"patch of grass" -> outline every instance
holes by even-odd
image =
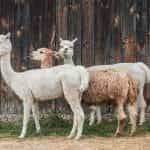
[[[89,126],[87,121],[85,122],[84,129],[84,134],[88,136],[105,136],[103,137],[113,136],[111,135],[115,132],[116,126],[116,122],[114,119],[112,122],[104,121],[102,121],[102,123],[98,125],[96,124],[92,125],[94,126]]]
[[[71,129],[72,125],[69,121],[64,120],[56,115],[53,115],[45,119],[41,119],[40,121],[41,129],[41,135],[47,136],[50,135],[56,135],[63,136],[67,134],[68,134]],[[14,122],[0,122],[0,138],[3,137],[15,137],[19,136],[20,132],[21,132],[22,124],[22,120]],[[27,136],[34,137],[36,134],[35,125],[33,120],[31,120],[28,125]]]
[[[40,120],[41,128],[41,135],[46,136],[52,135],[55,136],[67,136],[69,133],[72,127],[72,125],[71,121],[68,121],[64,120],[56,115],[52,115],[46,119],[42,119]],[[115,132],[117,125],[116,119],[112,121],[104,121],[99,125],[97,125],[89,126],[87,121],[85,121],[84,128],[84,132],[83,134],[87,136],[101,136],[108,137],[112,136]],[[22,125],[22,121],[18,121],[14,122],[0,122],[0,138],[7,137],[16,137],[20,135]],[[143,126],[139,127],[138,126],[137,134],[135,135],[144,134],[150,131],[150,121],[147,121]],[[31,120],[28,125],[27,136],[30,137],[35,137],[35,127],[34,122],[35,121]],[[126,125],[125,129],[128,133],[129,131],[129,127],[130,126]]]

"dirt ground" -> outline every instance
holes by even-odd
[[[118,138],[111,137],[107,138],[109,137],[103,138],[105,137],[89,137],[91,138],[86,137],[78,141],[73,140],[69,140],[65,137],[54,137],[54,136],[38,138],[27,138],[23,140],[15,139],[7,138],[9,139],[0,139],[0,150],[150,150],[150,134],[142,137],[116,137]]]

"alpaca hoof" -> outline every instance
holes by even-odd
[[[94,121],[90,121],[89,124],[89,126],[92,126],[94,123]]]
[[[93,124],[94,123],[89,123],[89,126],[92,126]]]
[[[134,136],[134,132],[133,132],[129,134],[130,137]]]
[[[40,129],[36,131],[36,134],[41,134],[41,130]]]
[[[74,135],[70,135],[66,138],[71,139],[75,136]]]
[[[117,137],[119,133],[115,133],[114,136],[115,137]]]
[[[21,135],[17,138],[22,139],[26,136],[22,135]]]
[[[114,135],[114,137],[117,137],[123,135],[119,132],[116,132]]]
[[[132,130],[129,135],[131,137],[135,135],[136,130]]]
[[[73,139],[78,140],[82,137],[81,136],[77,136]]]
[[[142,126],[145,121],[141,121],[143,122],[139,122],[139,126]]]

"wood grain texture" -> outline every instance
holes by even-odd
[[[137,56],[136,61],[143,61],[149,65],[150,63],[150,32],[149,34],[150,26],[150,4],[149,0],[134,0],[130,1],[116,0],[118,1],[110,0],[43,0],[45,1],[37,0],[0,0],[0,33],[5,33],[9,31],[12,33],[13,52],[12,57],[12,66],[17,71],[21,71],[33,68],[37,68],[38,64],[33,63],[28,57],[29,53],[36,48],[43,47],[48,47],[58,51],[59,45],[59,37],[71,40],[77,36],[78,40],[75,44],[74,57],[75,64],[82,64],[86,66],[90,66],[96,64],[113,63],[125,61],[125,57],[126,53],[123,47],[122,41],[125,36],[131,36],[141,45],[141,49],[137,51]],[[22,106],[21,102],[5,84],[0,75],[0,114],[20,114],[22,111]],[[56,111],[59,112],[68,112],[68,105],[60,100],[52,102],[46,102],[40,105],[42,112]]]

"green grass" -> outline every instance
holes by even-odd
[[[41,128],[41,136],[47,136],[51,135],[56,136],[66,136],[68,135],[70,131],[72,126],[72,122],[64,120],[59,117],[55,115],[53,115],[46,119],[42,119],[40,120]],[[100,125],[96,125],[96,124],[90,127],[87,121],[85,121],[84,128],[84,132],[83,134],[87,136],[96,136],[111,137],[114,133],[117,126],[117,124],[116,120],[111,121],[113,122],[103,121]],[[0,138],[7,137],[17,137],[21,131],[22,123],[22,121],[18,121],[14,122],[0,122]],[[143,126],[139,127],[138,128],[136,136],[137,135],[144,134],[150,132],[150,121],[147,121]],[[27,137],[34,137],[36,136],[35,132],[35,128],[33,120],[29,122],[28,127],[27,133]],[[125,129],[127,132],[128,133],[129,131],[129,127],[127,124]]]

